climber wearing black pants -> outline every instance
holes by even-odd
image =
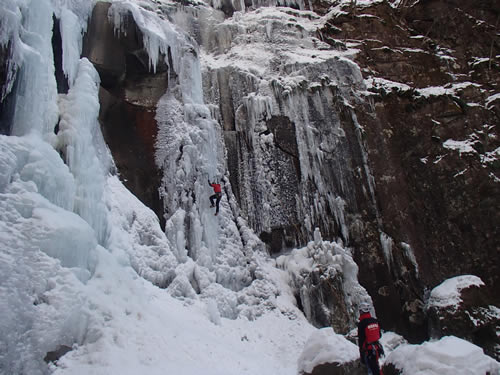
[[[209,179],[208,183],[214,190],[214,194],[208,198],[210,199],[211,207],[214,207],[214,199],[216,200],[215,203],[216,210],[215,215],[218,215],[219,211],[219,204],[222,197],[222,193],[221,186],[219,183],[214,183],[216,182],[211,183]]]

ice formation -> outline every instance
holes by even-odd
[[[339,279],[343,280],[338,284],[341,285],[343,296],[341,305],[345,306],[347,312],[347,319],[349,323],[348,331],[356,326],[358,307],[361,303],[366,302],[372,305],[371,299],[364,288],[357,281],[358,269],[349,252],[338,243],[333,243],[322,240],[319,230],[315,230],[315,239],[302,249],[295,249],[288,255],[280,256],[277,260],[278,266],[286,270],[290,278],[289,284],[295,289],[295,293],[300,295],[305,315],[311,321],[315,321],[312,318],[312,311],[313,307],[311,295],[314,289],[313,284],[318,282],[311,280],[310,275],[315,270],[321,270],[321,278],[324,279],[328,278],[328,283],[332,283]],[[320,300],[327,299],[324,295]],[[346,332],[336,332],[339,333],[348,333]]]

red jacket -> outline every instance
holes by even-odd
[[[364,313],[359,317],[358,330],[358,344],[360,351],[366,350],[367,345],[368,345],[379,340],[381,336],[380,328],[377,319],[372,317],[370,313]]]
[[[215,193],[221,193],[222,189],[221,191],[221,185],[216,183],[213,183],[209,185],[213,188]]]

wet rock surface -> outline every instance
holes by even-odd
[[[99,119],[104,137],[111,151],[121,178],[124,183],[139,199],[156,213],[163,228],[165,221],[162,202],[158,191],[161,179],[161,173],[155,162],[155,146],[158,128],[155,118],[157,102],[167,89],[168,76],[166,63],[159,64],[154,72],[150,66],[149,57],[144,47],[141,34],[131,14],[124,23],[126,29],[117,32],[107,16],[111,3],[98,2],[94,8],[86,36],[84,40],[83,53],[95,66],[101,78],[100,101],[101,105]]]
[[[7,84],[9,80],[9,75],[12,63],[9,62],[11,51],[11,44],[9,43],[4,46],[0,46],[0,134],[8,135],[11,130],[11,115],[13,103],[16,100],[9,93],[9,88]],[[16,76],[17,69],[10,73]]]
[[[5,85],[7,81],[8,67],[9,53],[9,49],[10,51],[9,45],[5,46],[0,47],[0,86],[2,89],[1,98],[3,102],[4,96],[4,94],[3,90],[5,90]]]
[[[349,315],[346,306],[344,293],[342,291],[342,276],[333,272],[318,267],[305,277],[304,284],[305,288],[300,291],[305,295],[301,296],[302,301],[310,301],[311,305],[306,310],[308,319],[318,327],[325,327],[332,326],[335,332],[341,334],[347,334],[351,327],[349,327]]]

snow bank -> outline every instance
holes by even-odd
[[[81,343],[87,334],[88,320],[83,303],[86,298],[83,292],[84,285],[91,277],[97,264],[95,232],[81,217],[70,211],[75,194],[75,183],[73,177],[60,158],[58,153],[46,143],[33,136],[19,137],[0,136],[0,315],[0,372],[14,374],[44,374],[43,370],[46,366],[43,358],[49,352],[57,350],[62,345],[70,347],[75,343]]]
[[[95,276],[85,288],[90,300],[86,307],[97,331],[90,331],[99,335],[83,345],[75,345],[72,351],[59,360],[56,366],[52,366],[55,375],[80,374],[108,375],[113,374],[129,375],[136,374],[160,375],[167,374],[200,375],[230,375],[239,374],[288,375],[296,373],[296,359],[300,354],[305,341],[313,329],[303,317],[289,318],[276,311],[270,311],[255,320],[241,319],[230,320],[224,318],[213,321],[213,307],[199,300],[180,300],[172,297],[164,290],[156,287],[136,275],[132,270],[118,263],[114,254],[102,250],[99,255],[100,261]]]
[[[303,351],[298,360],[298,369],[299,373],[305,372],[310,373],[318,365],[326,363],[338,363],[340,364],[357,360],[359,357],[359,351],[357,346],[346,339],[341,335],[336,334],[331,327],[319,329],[311,334],[306,343]]]
[[[107,185],[104,193],[106,205],[110,213],[109,217],[110,223],[109,248],[121,261],[125,265],[131,265],[138,274],[158,286],[165,287],[171,282],[175,275],[175,268],[178,263],[171,250],[172,247],[161,228],[156,214],[136,198],[121,182],[117,176],[108,176]]]
[[[395,349],[387,358],[385,364],[391,363],[400,370],[404,374],[449,375],[500,374],[500,363],[489,357],[484,354],[482,348],[454,336],[442,337],[439,341],[429,342],[419,345],[402,345]]]
[[[386,331],[388,332],[383,332],[383,334],[380,340],[379,340],[382,345],[384,349],[385,355],[386,357],[399,346],[407,343],[406,339],[402,336],[390,331]],[[385,357],[380,358],[383,360]],[[357,331],[356,329],[356,333],[357,335]]]
[[[433,307],[445,308],[452,306],[458,306],[462,301],[460,297],[461,291],[472,286],[483,286],[484,284],[482,280],[478,277],[473,275],[464,275],[451,278],[446,280],[432,290],[427,304],[428,308]]]

